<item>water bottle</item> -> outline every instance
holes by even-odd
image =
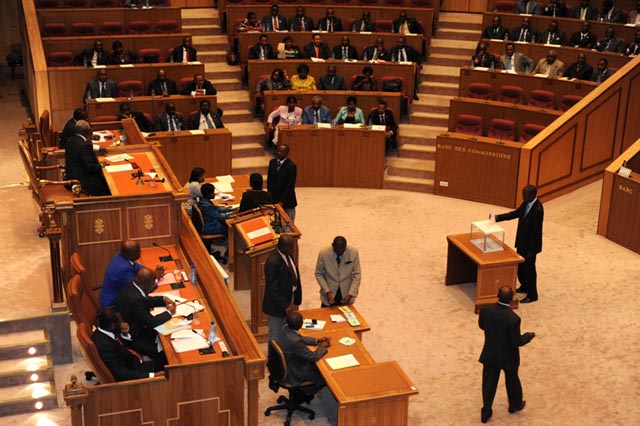
[[[190,280],[194,286],[195,285],[197,284],[197,277],[196,268],[193,262],[191,262],[190,265]]]
[[[169,61],[172,65],[174,62],[174,58],[172,53],[169,58]]]
[[[127,143],[127,137],[126,130],[124,127],[121,132],[121,141],[123,144]]]
[[[86,98],[87,100],[91,100],[92,98],[91,92],[89,89],[86,94]]]
[[[210,345],[213,346],[215,342],[216,338],[216,330],[214,321],[211,321],[210,326],[208,340]]]
[[[536,38],[535,34],[532,34],[531,39],[531,43],[535,43],[536,42]]]
[[[292,231],[291,226],[291,222],[289,221],[287,221],[285,225],[285,233],[291,233]]]
[[[89,64],[87,59],[86,56],[83,56],[83,65],[85,68],[89,67]]]
[[[152,89],[151,94],[151,99],[154,100],[155,100],[155,98],[156,94],[154,89]]]
[[[134,97],[134,93],[132,89],[131,88],[128,99],[129,101],[133,101]]]

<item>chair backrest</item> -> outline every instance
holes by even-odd
[[[287,368],[286,359],[284,354],[282,350],[279,346],[274,340],[270,340],[268,344],[268,359],[267,366],[272,379],[276,381],[280,384],[284,384],[287,376]]]
[[[197,204],[193,204],[192,209],[191,219],[194,226],[194,227],[198,233],[198,234],[202,234],[204,227],[204,221],[202,213]]]
[[[477,82],[469,84],[467,91],[467,97],[478,99],[489,100],[492,98],[492,86],[488,83],[479,83]]]
[[[162,51],[158,48],[143,48],[138,50],[138,63],[155,63],[162,62]]]
[[[91,121],[92,123],[103,122],[111,122],[118,121],[118,116],[114,115],[102,115],[100,116],[94,117]]]
[[[498,95],[498,101],[511,103],[516,104],[524,104],[524,89],[518,86],[507,85],[503,85],[500,89]]]
[[[59,0],[36,0],[36,6],[39,8],[50,8],[59,7]]]
[[[560,108],[562,111],[566,111],[572,107],[575,104],[580,101],[583,97],[578,95],[563,95],[560,102]]]
[[[100,7],[114,7],[115,5],[115,1],[117,0],[93,0],[93,5],[91,6],[95,8]]]
[[[376,19],[375,21],[376,31],[383,32],[390,32],[393,21],[390,19]]]
[[[457,117],[457,121],[455,131],[459,133],[467,134],[472,135],[482,135],[482,117],[480,116],[469,114],[461,114]]]
[[[494,3],[494,10],[498,12],[499,13],[516,13],[516,1],[514,0],[496,0]]]
[[[65,0],[64,2],[67,7],[71,7],[75,8],[84,7],[88,6],[88,0]]]
[[[180,79],[178,83],[181,90],[187,86],[187,84],[188,84],[193,81],[193,77],[184,77]]]
[[[130,21],[128,25],[128,29],[130,33],[137,34],[150,34],[152,30],[152,25],[150,21],[146,20],[137,20],[135,21]]]
[[[79,324],[77,330],[77,338],[98,380],[101,384],[112,383],[116,381],[112,373],[106,366],[100,356],[96,346],[91,337],[91,330],[87,324]]]
[[[503,119],[492,119],[489,128],[487,136],[504,140],[508,140],[513,141],[515,137],[515,122],[511,120]]]
[[[129,96],[132,90],[135,96],[140,96],[144,95],[144,89],[143,82],[139,80],[127,80],[119,82],[117,85],[118,89],[118,95],[121,97],[125,97]]]
[[[550,91],[538,89],[531,90],[531,93],[529,99],[529,105],[538,107],[543,108],[555,108],[555,93]]]
[[[92,23],[88,22],[77,22],[72,24],[72,35],[83,36],[96,35],[97,30],[96,29],[96,25]]]
[[[47,65],[52,67],[59,66],[69,66],[73,65],[74,54],[70,51],[58,51],[52,52],[48,55]]]
[[[45,36],[61,36],[66,35],[67,31],[67,25],[64,23],[46,23],[43,27],[43,31]]]
[[[535,136],[545,128],[545,126],[534,123],[526,123],[523,127],[520,137],[519,142],[527,142]]]
[[[84,290],[85,288],[80,275],[79,274],[75,274],[68,283],[68,306],[73,315],[74,319],[78,325],[81,323],[85,323],[88,327],[92,327],[95,322],[97,314],[97,311],[89,297]]]
[[[100,33],[104,35],[119,35],[124,34],[124,29],[125,27],[123,22],[115,21],[106,21],[101,23],[100,28]]]
[[[89,280],[88,272],[81,259],[79,253],[75,252],[70,256],[70,264],[72,269],[76,274],[80,275],[82,282],[84,286],[84,290],[93,304],[97,312],[100,308],[98,297],[100,292],[94,291],[93,286],[90,279]]]
[[[160,20],[156,22],[156,33],[177,33],[179,32],[179,28],[178,23],[176,20]]]

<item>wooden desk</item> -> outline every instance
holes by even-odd
[[[328,60],[323,62],[313,62],[309,60],[269,60],[261,61],[253,60],[248,61],[249,79],[249,91],[255,91],[258,81],[270,75],[275,68],[281,68],[290,76],[297,74],[297,66],[301,63],[306,63],[310,70],[309,74],[315,77],[319,77],[326,74],[328,65],[333,64],[337,66],[338,74],[344,77],[346,86],[350,88],[352,83],[353,76],[361,75],[363,67],[370,66],[374,72],[374,77],[377,79],[380,86],[382,76],[397,76],[403,79],[403,86],[402,95],[409,98],[410,103],[413,97],[416,64],[402,64],[390,62],[379,63],[373,63],[366,61],[348,62]]]
[[[321,337],[326,336],[332,338],[332,343],[326,355],[316,363],[331,392],[338,402],[338,426],[366,426],[374,424],[378,426],[399,426],[408,425],[408,411],[409,397],[419,392],[410,379],[396,361],[376,362],[353,331],[345,328],[332,331],[315,332],[301,329],[301,334]],[[327,363],[326,359],[351,353],[356,358],[360,365],[338,370],[332,370]],[[355,343],[350,346],[345,346],[338,342],[342,337],[350,337],[355,339]]]
[[[474,137],[469,135],[453,133],[438,135],[436,142],[436,167],[434,179],[434,194],[447,196],[509,207],[515,205],[520,189],[517,185],[517,181],[522,143],[502,141],[493,138],[481,137]],[[459,172],[464,169],[464,173]]]
[[[491,84],[493,92],[493,99],[497,99],[497,97],[500,87],[504,85],[514,85],[524,88],[525,99],[529,99],[532,90],[539,89],[555,92],[557,100],[561,99],[565,95],[572,95],[585,96],[593,90],[598,85],[596,83],[583,81],[571,81],[563,79],[558,79],[535,77],[531,75],[515,74],[497,71],[486,71],[478,70],[468,67],[461,67],[460,72],[459,97],[467,96],[468,85],[475,82]]]
[[[398,38],[402,35],[395,33],[382,32],[368,33],[357,33],[344,31],[331,33],[325,32],[320,33],[323,42],[327,43],[332,52],[334,47],[341,45],[342,36],[348,36],[350,39],[350,44],[356,48],[359,57],[361,57],[364,49],[375,44],[376,38],[382,38],[384,41],[384,46],[389,52],[396,47]],[[239,45],[240,63],[245,65],[248,61],[248,52],[250,47],[257,44],[261,35],[267,35],[270,43],[277,55],[278,43],[283,42],[283,38],[288,35],[292,37],[295,45],[302,49],[306,45],[311,43],[312,35],[317,33],[309,32],[276,32],[252,33],[246,32],[238,34]],[[422,34],[405,35],[406,45],[410,46],[422,53],[423,49],[424,39]]]
[[[52,111],[52,120],[56,128],[62,129],[67,120],[73,115],[73,110],[82,105],[84,93],[88,81],[95,79],[97,74],[97,69],[80,67],[49,67],[47,71],[49,78],[50,96]],[[137,64],[131,67],[111,66],[106,66],[108,78],[116,82],[127,80],[141,80],[145,91],[149,81],[155,79],[159,69],[164,69],[171,79],[178,81],[182,78],[191,77],[197,73],[204,73],[204,65],[200,63],[183,64],[157,63],[155,64]]]
[[[332,322],[330,316],[333,315],[340,315],[344,317],[344,314],[340,311],[338,307],[329,307],[312,309],[300,310],[300,314],[306,319],[312,319],[321,320],[327,322],[322,332],[331,332],[335,330],[352,330],[358,337],[361,341],[364,332],[370,331],[370,327],[356,308],[355,304],[347,305],[355,315],[361,325],[353,327],[347,321],[338,323]],[[313,330],[304,330],[310,334],[313,333]]]
[[[316,128],[312,125],[303,125],[290,129],[285,125],[280,128],[280,142],[289,145],[291,150],[290,157],[297,165],[298,169],[296,185],[300,187],[304,186],[374,188],[382,188],[384,171],[385,133],[380,131],[373,131],[366,128],[355,129],[335,128],[328,129],[322,128]]]
[[[195,166],[203,167],[210,175],[225,175],[230,174],[232,169],[231,152],[232,136],[230,131],[226,128],[205,130],[203,134],[194,134],[189,130],[177,132],[156,132],[154,136],[150,136],[146,138],[148,142],[158,142],[163,153],[179,181],[184,183],[188,182],[191,171]]]
[[[195,97],[183,95],[172,95],[167,97],[159,96],[136,96],[133,100],[129,101],[127,97],[119,97],[112,100],[102,100],[99,102],[94,99],[87,100],[86,104],[86,108],[89,121],[92,121],[96,116],[111,115],[119,116],[120,112],[119,108],[121,103],[129,102],[133,111],[137,111],[150,114],[152,118],[152,124],[157,115],[165,111],[166,104],[170,102],[174,103],[176,108],[176,112],[182,114],[186,124],[191,112],[199,110],[201,101],[205,100],[209,101],[213,111],[217,110],[217,95],[200,95]]]
[[[447,270],[445,284],[449,285],[476,282],[475,310],[477,314],[482,305],[498,302],[497,294],[500,287],[509,286],[514,291],[514,297],[511,303],[512,308],[516,309],[519,302],[515,295],[518,264],[525,260],[506,244],[502,244],[504,250],[490,253],[484,253],[471,243],[470,233],[447,236],[448,245]]]
[[[263,92],[263,96],[265,115],[265,124],[269,114],[274,108],[282,105],[286,105],[286,98],[292,95],[296,97],[298,105],[303,109],[311,104],[311,99],[315,96],[321,96],[323,100],[323,106],[330,108],[333,119],[341,107],[346,105],[346,98],[351,95],[357,96],[358,102],[358,106],[362,109],[366,119],[371,110],[377,107],[378,99],[384,99],[387,103],[387,107],[394,112],[395,116],[399,118],[401,111],[401,94],[397,92],[381,92],[343,91],[302,91],[289,90],[285,91],[267,91]]]
[[[544,109],[527,105],[516,105],[509,103],[494,101],[490,101],[461,97],[457,97],[450,100],[449,126],[449,132],[455,132],[457,121],[457,117],[461,114],[472,114],[481,116],[483,119],[483,135],[487,135],[490,125],[492,119],[506,119],[514,121],[516,125],[515,139],[518,141],[522,130],[525,124],[532,123],[547,126],[563,113],[562,111],[550,109]]]

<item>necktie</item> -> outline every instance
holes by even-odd
[[[187,63],[189,60],[189,53],[187,49],[185,48],[183,48],[183,63]]]
[[[553,7],[552,16],[555,17],[556,15],[556,6],[554,3]]]
[[[512,68],[512,58],[510,55],[508,58],[507,66],[507,70],[511,70]]]
[[[263,60],[266,58],[265,49],[262,45],[261,47],[260,58],[258,59]]]
[[[328,32],[333,32],[333,22],[330,18],[328,21]]]
[[[319,48],[317,45],[315,48],[315,53],[317,58],[319,58]]]
[[[304,17],[302,18],[300,18],[300,31],[305,31],[305,22]]]
[[[175,131],[174,120],[172,116],[168,116],[168,120],[169,128],[170,131]]]
[[[379,115],[381,125],[386,125],[385,114],[380,114],[380,117]]]
[[[106,83],[102,82],[100,84],[100,97],[102,98],[106,97],[106,93],[105,84]]]
[[[366,21],[362,20],[361,27],[360,26],[360,31],[365,31],[365,22]]]
[[[603,50],[608,51],[611,45],[612,41],[612,39],[610,39],[607,43],[606,48]]]
[[[334,76],[332,76],[330,82],[331,87],[333,88],[334,80]]]
[[[347,47],[343,47],[342,58],[343,59],[348,59],[348,51]]]
[[[402,50],[401,48],[400,55],[400,61],[406,61],[406,55],[404,47]]]
[[[525,14],[529,14],[529,10],[530,4],[532,2],[527,2],[527,4],[525,10]]]
[[[273,27],[277,32],[278,28],[278,20],[275,16],[273,19]]]
[[[376,49],[374,49],[373,58],[371,59],[376,60],[378,56],[378,50]]]
[[[525,41],[526,39],[526,35],[527,31],[526,29],[522,31],[521,30],[520,39],[519,41]]]
[[[586,13],[587,9],[585,8],[581,8],[580,17],[581,20],[585,20]]]
[[[281,168],[284,162],[284,160],[280,161],[279,160],[277,166],[277,170],[278,172]]]
[[[337,260],[337,264],[340,265],[341,263],[341,256],[339,255],[337,255],[336,260]]]
[[[167,96],[168,94],[167,85],[166,87],[166,82],[162,82],[162,91],[163,95]]]
[[[584,40],[586,38],[586,34],[585,33],[581,33],[581,40]]]
[[[313,124],[317,124],[319,122],[318,115],[318,111],[316,110],[314,110]]]
[[[547,44],[550,44],[552,39],[552,33],[549,33],[548,35]]]
[[[207,126],[210,129],[214,129],[216,128],[214,124],[210,118],[209,115],[205,115],[205,118]]]
[[[121,339],[118,337],[117,336],[115,340],[122,346],[125,347],[126,350],[137,358],[140,363],[144,362],[143,361],[143,357],[137,352],[136,351],[125,346]]]

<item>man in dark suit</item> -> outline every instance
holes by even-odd
[[[92,135],[91,126],[87,121],[80,120],[76,123],[75,130],[75,134],[67,140],[65,151],[66,178],[70,180],[74,179],[80,181],[83,193],[94,196],[102,196],[111,194],[102,171],[102,166],[97,159],[91,139]]]
[[[371,112],[368,118],[368,123],[374,125],[381,125],[385,126],[386,138],[386,151],[395,150],[397,149],[397,140],[398,126],[392,110],[387,109],[387,103],[382,98],[378,102],[377,109]]]
[[[599,15],[598,19],[602,22],[606,22],[624,24],[625,22],[625,18],[624,14],[621,9],[615,7],[612,0],[603,0],[601,10],[599,11]]]
[[[569,79],[574,79],[590,81],[592,77],[593,73],[593,67],[586,62],[586,55],[583,53],[579,53],[577,56],[577,61],[569,65],[563,76]]]
[[[148,85],[147,94],[150,95],[154,94],[160,96],[160,95],[165,96],[174,95],[178,94],[177,86],[175,81],[167,78],[166,73],[164,69],[159,69],[157,73],[156,79],[151,80]]]
[[[87,120],[87,111],[83,108],[77,108],[74,112],[73,116],[65,125],[59,139],[59,146],[62,150],[66,147],[66,143],[69,138],[75,134],[75,129],[76,123],[80,120]]]
[[[542,14],[541,13],[541,9],[539,4],[534,0],[519,0],[516,5],[516,14],[538,15]]]
[[[303,58],[308,59],[313,58],[329,59],[331,52],[326,42],[322,42],[321,34],[315,33],[312,36],[312,42],[304,46],[303,51]]]
[[[547,30],[541,32],[540,36],[539,43],[545,44],[560,45],[566,45],[566,38],[565,34],[559,27],[558,21],[554,19],[549,22],[549,25]]]
[[[598,62],[597,69],[592,76],[592,81],[599,84],[607,80],[613,73],[608,67],[608,60],[605,58],[601,58]]]
[[[210,81],[205,79],[203,74],[197,73],[192,81],[186,84],[184,88],[180,92],[180,94],[185,95],[216,95],[217,91]]]
[[[221,120],[220,116],[218,113],[210,111],[210,104],[208,100],[204,100],[200,102],[200,110],[189,117],[189,129],[192,130],[201,129],[205,129],[224,128],[224,125]]]
[[[109,56],[104,50],[103,46],[103,42],[100,40],[96,40],[92,48],[83,50],[78,60],[79,64],[77,65],[82,65],[86,67],[93,67],[101,65],[107,65]]]
[[[313,19],[305,15],[305,8],[299,5],[296,9],[296,15],[290,19],[290,27],[291,31],[312,31],[314,28]]]
[[[332,64],[327,67],[327,73],[318,79],[318,90],[346,90],[346,84],[343,77],[337,75],[337,69],[335,65]]]
[[[262,311],[268,316],[268,338],[277,342],[283,331],[286,314],[294,311],[296,306],[302,302],[302,291],[299,270],[293,259],[294,241],[292,236],[287,234],[281,234],[278,241],[277,249],[272,251],[267,258],[264,265],[265,287],[262,306]]]
[[[380,38],[376,38],[374,46],[370,46],[365,48],[362,56],[363,60],[382,60],[386,61],[390,59],[390,55],[384,47],[384,39],[379,37]]]
[[[515,41],[531,43],[535,42],[537,38],[537,32],[529,26],[531,21],[530,17],[524,17],[521,22],[521,25],[513,30],[510,34],[510,40]]]
[[[248,211],[263,205],[272,203],[272,197],[269,191],[263,191],[263,176],[259,173],[252,173],[249,178],[249,181],[251,189],[247,190],[243,193],[239,208],[239,212]]]
[[[538,300],[537,283],[537,275],[535,263],[537,254],[541,252],[542,248],[542,231],[544,216],[544,211],[542,203],[537,198],[537,188],[532,185],[526,185],[522,191],[523,198],[523,202],[516,210],[495,216],[496,222],[518,218],[515,246],[518,254],[526,260],[518,265],[518,279],[521,285],[516,292],[526,293],[528,296],[520,301],[522,303],[530,303]]]
[[[157,287],[156,280],[156,274],[148,268],[141,268],[132,282],[125,285],[120,292],[115,302],[115,308],[121,313],[123,320],[129,324],[132,341],[132,348],[141,353],[157,361],[164,361],[164,353],[158,350],[158,336],[154,328],[170,320],[176,309],[175,302],[166,297],[154,296],[147,296]],[[153,307],[166,307],[167,311],[155,316],[150,312]]]
[[[161,131],[173,131],[186,130],[183,115],[176,113],[175,103],[169,102],[165,105],[165,112],[158,114],[155,120],[155,124],[156,130]]]
[[[509,37],[509,32],[507,28],[501,25],[501,17],[498,15],[494,15],[492,19],[492,25],[485,28],[482,34],[481,38],[486,39],[496,39],[503,40]]]
[[[83,100],[90,98],[101,98],[118,97],[118,91],[116,82],[108,78],[107,69],[102,68],[97,71],[97,78],[88,82],[84,94]]]
[[[397,20],[394,20],[392,24],[391,31],[392,33],[411,34],[420,34],[424,31],[422,27],[416,19],[412,18],[408,18],[406,11],[401,11]]]
[[[334,32],[338,32],[343,31],[343,25],[341,19],[334,16],[334,11],[332,8],[328,8],[325,13],[325,17],[320,19],[318,22],[318,31]]]
[[[484,306],[479,313],[479,327],[484,331],[485,339],[483,349],[479,360],[483,365],[482,393],[483,397],[483,406],[481,412],[481,423],[486,423],[492,415],[492,406],[498,383],[501,369],[505,372],[505,382],[509,404],[508,413],[514,413],[523,409],[526,403],[523,399],[521,382],[518,375],[518,371],[520,362],[519,347],[529,343],[535,336],[535,332],[520,333],[520,317],[511,310],[510,303],[513,298],[513,290],[505,285],[498,290],[498,303]]]
[[[261,34],[259,38],[259,43],[255,44],[249,49],[248,58],[250,60],[263,60],[276,59],[276,56],[273,47],[269,42],[268,36],[265,34]]]
[[[170,58],[174,63],[191,62],[197,61],[197,50],[192,47],[192,38],[188,36],[183,38],[182,45],[175,47],[171,53]]]
[[[568,9],[564,3],[557,0],[549,0],[549,4],[542,9],[542,15],[546,16],[559,17],[568,17],[569,13]]]
[[[594,48],[600,52],[604,52],[623,53],[624,49],[624,41],[615,37],[615,30],[612,26],[608,26],[605,31],[605,37],[600,40],[595,44]]]
[[[343,36],[341,40],[341,44],[334,48],[331,56],[333,59],[340,60],[350,59],[351,60],[358,60],[358,54],[357,50],[354,46],[350,45],[350,38],[347,36]]]
[[[318,95],[314,95],[311,101],[311,106],[305,107],[303,113],[302,120],[302,124],[331,123],[331,117],[329,108],[322,106],[322,97]]]
[[[287,31],[289,28],[287,24],[287,19],[279,14],[279,6],[275,3],[271,8],[271,14],[266,16],[262,18],[262,27],[264,32]]]
[[[144,361],[141,355],[131,348],[132,343],[128,324],[122,321],[120,313],[114,307],[108,307],[98,314],[98,326],[91,337],[101,359],[117,381],[131,380],[154,377],[164,375],[162,371],[164,366],[152,360]]]
[[[422,57],[418,51],[411,46],[406,44],[406,40],[405,37],[399,37],[395,48],[391,50],[391,62],[413,62],[417,64],[419,69],[421,67]]]
[[[135,121],[139,128],[143,132],[149,132],[153,131],[153,124],[142,112],[136,111],[131,111],[131,106],[129,102],[124,102],[119,106],[120,113],[119,120],[131,118]]]
[[[351,29],[352,32],[375,32],[376,30],[374,21],[371,18],[371,12],[366,10],[362,12],[362,17],[354,22]]]
[[[269,162],[267,181],[267,189],[272,195],[274,203],[280,203],[285,211],[292,221],[295,221],[295,208],[297,205],[297,200],[295,190],[295,186],[297,175],[297,166],[292,160],[288,158],[289,150],[289,146],[281,143],[277,148],[276,157]]]
[[[590,0],[580,0],[580,4],[572,8],[569,14],[570,18],[590,21],[598,19],[599,14],[598,10],[590,5]]]
[[[291,312],[286,315],[286,323],[280,336],[275,340],[282,350],[284,354],[287,366],[287,381],[295,386],[305,382],[313,382],[314,385],[305,386],[301,389],[304,394],[305,402],[310,402],[314,395],[323,388],[326,384],[316,364],[328,351],[331,341],[330,337],[323,337],[319,338],[303,336],[299,335],[299,329],[302,327],[304,320],[302,316],[299,312]],[[317,349],[313,351],[306,346],[314,346],[317,345]]]
[[[570,38],[568,44],[573,47],[591,49],[596,43],[596,36],[590,30],[590,22],[586,20],[582,22],[580,31],[573,33]]]

